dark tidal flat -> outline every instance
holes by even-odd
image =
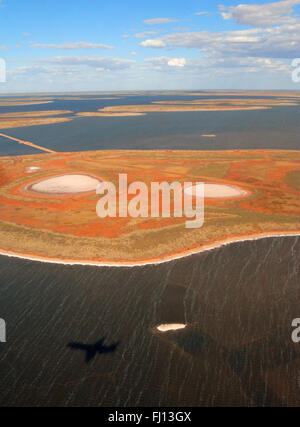
[[[0,344],[0,406],[210,406],[219,405],[274,406],[300,406],[300,344],[292,343],[292,320],[300,316],[300,270],[299,265],[300,237],[283,237],[238,243],[160,265],[129,268],[106,268],[83,266],[64,266],[0,257],[0,317],[7,321],[7,344]],[[188,323],[186,330],[158,334],[153,327],[162,323]]]

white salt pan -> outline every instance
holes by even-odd
[[[204,189],[205,198],[226,198],[241,197],[245,196],[249,193],[248,192],[238,187],[233,186],[224,184],[217,184],[209,183],[205,184]],[[196,189],[197,185],[189,187],[185,190],[186,195],[192,196],[193,194],[193,188],[195,188],[194,193],[195,195],[196,193]]]
[[[50,178],[43,180],[31,185],[30,190],[35,192],[47,194],[75,194],[79,193],[96,191],[96,189],[100,182],[101,181],[91,176],[80,174],[71,174],[67,175],[63,175]]]

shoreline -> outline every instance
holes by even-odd
[[[235,239],[227,239],[211,244],[209,244],[197,249],[188,250],[172,255],[165,256],[158,259],[152,259],[136,261],[124,261],[114,262],[104,261],[78,260],[53,258],[49,257],[30,254],[25,254],[12,251],[8,251],[0,247],[0,256],[7,256],[13,258],[17,258],[32,261],[52,264],[73,266],[80,265],[84,266],[107,267],[119,268],[124,267],[129,268],[146,266],[151,265],[158,265],[189,257],[190,256],[220,248],[224,246],[230,245],[235,243],[281,237],[300,237],[300,229],[299,231],[283,232],[285,231],[270,233],[261,233],[248,236],[241,236]]]
[[[278,153],[289,152],[299,153],[300,149],[292,149],[284,148],[286,149],[270,148],[254,148],[244,149],[246,148],[238,149],[225,149],[215,150],[211,149],[207,150],[191,149],[147,149],[141,148],[129,149],[109,149],[92,150],[70,151],[57,151],[53,153],[60,155],[65,155],[69,156],[75,153],[79,153],[88,154],[88,153],[101,151],[106,153],[123,154],[129,151],[132,153],[136,153],[140,154],[142,152],[149,154],[149,153],[168,152],[173,153],[177,152],[181,154],[184,153],[197,153],[202,152],[206,153],[231,152],[235,153],[254,152],[263,152]],[[0,160],[3,159],[10,159],[15,157],[30,158],[39,157],[42,153],[34,153],[32,154],[26,154],[4,155],[0,156]]]

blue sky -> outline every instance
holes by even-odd
[[[264,1],[241,1],[155,0],[145,2],[138,0],[116,0],[109,2],[98,0],[0,0],[0,58],[6,59],[7,83],[0,83],[0,92],[113,90],[200,89],[300,89],[291,79],[291,61],[300,55],[300,0]]]

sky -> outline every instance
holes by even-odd
[[[152,0],[148,2],[139,0],[18,0],[0,0],[0,65],[6,63],[6,82],[0,83],[0,93],[27,92],[153,90],[242,89],[300,89],[300,84],[292,81],[292,61],[300,56],[300,0],[264,1],[204,0]]]

